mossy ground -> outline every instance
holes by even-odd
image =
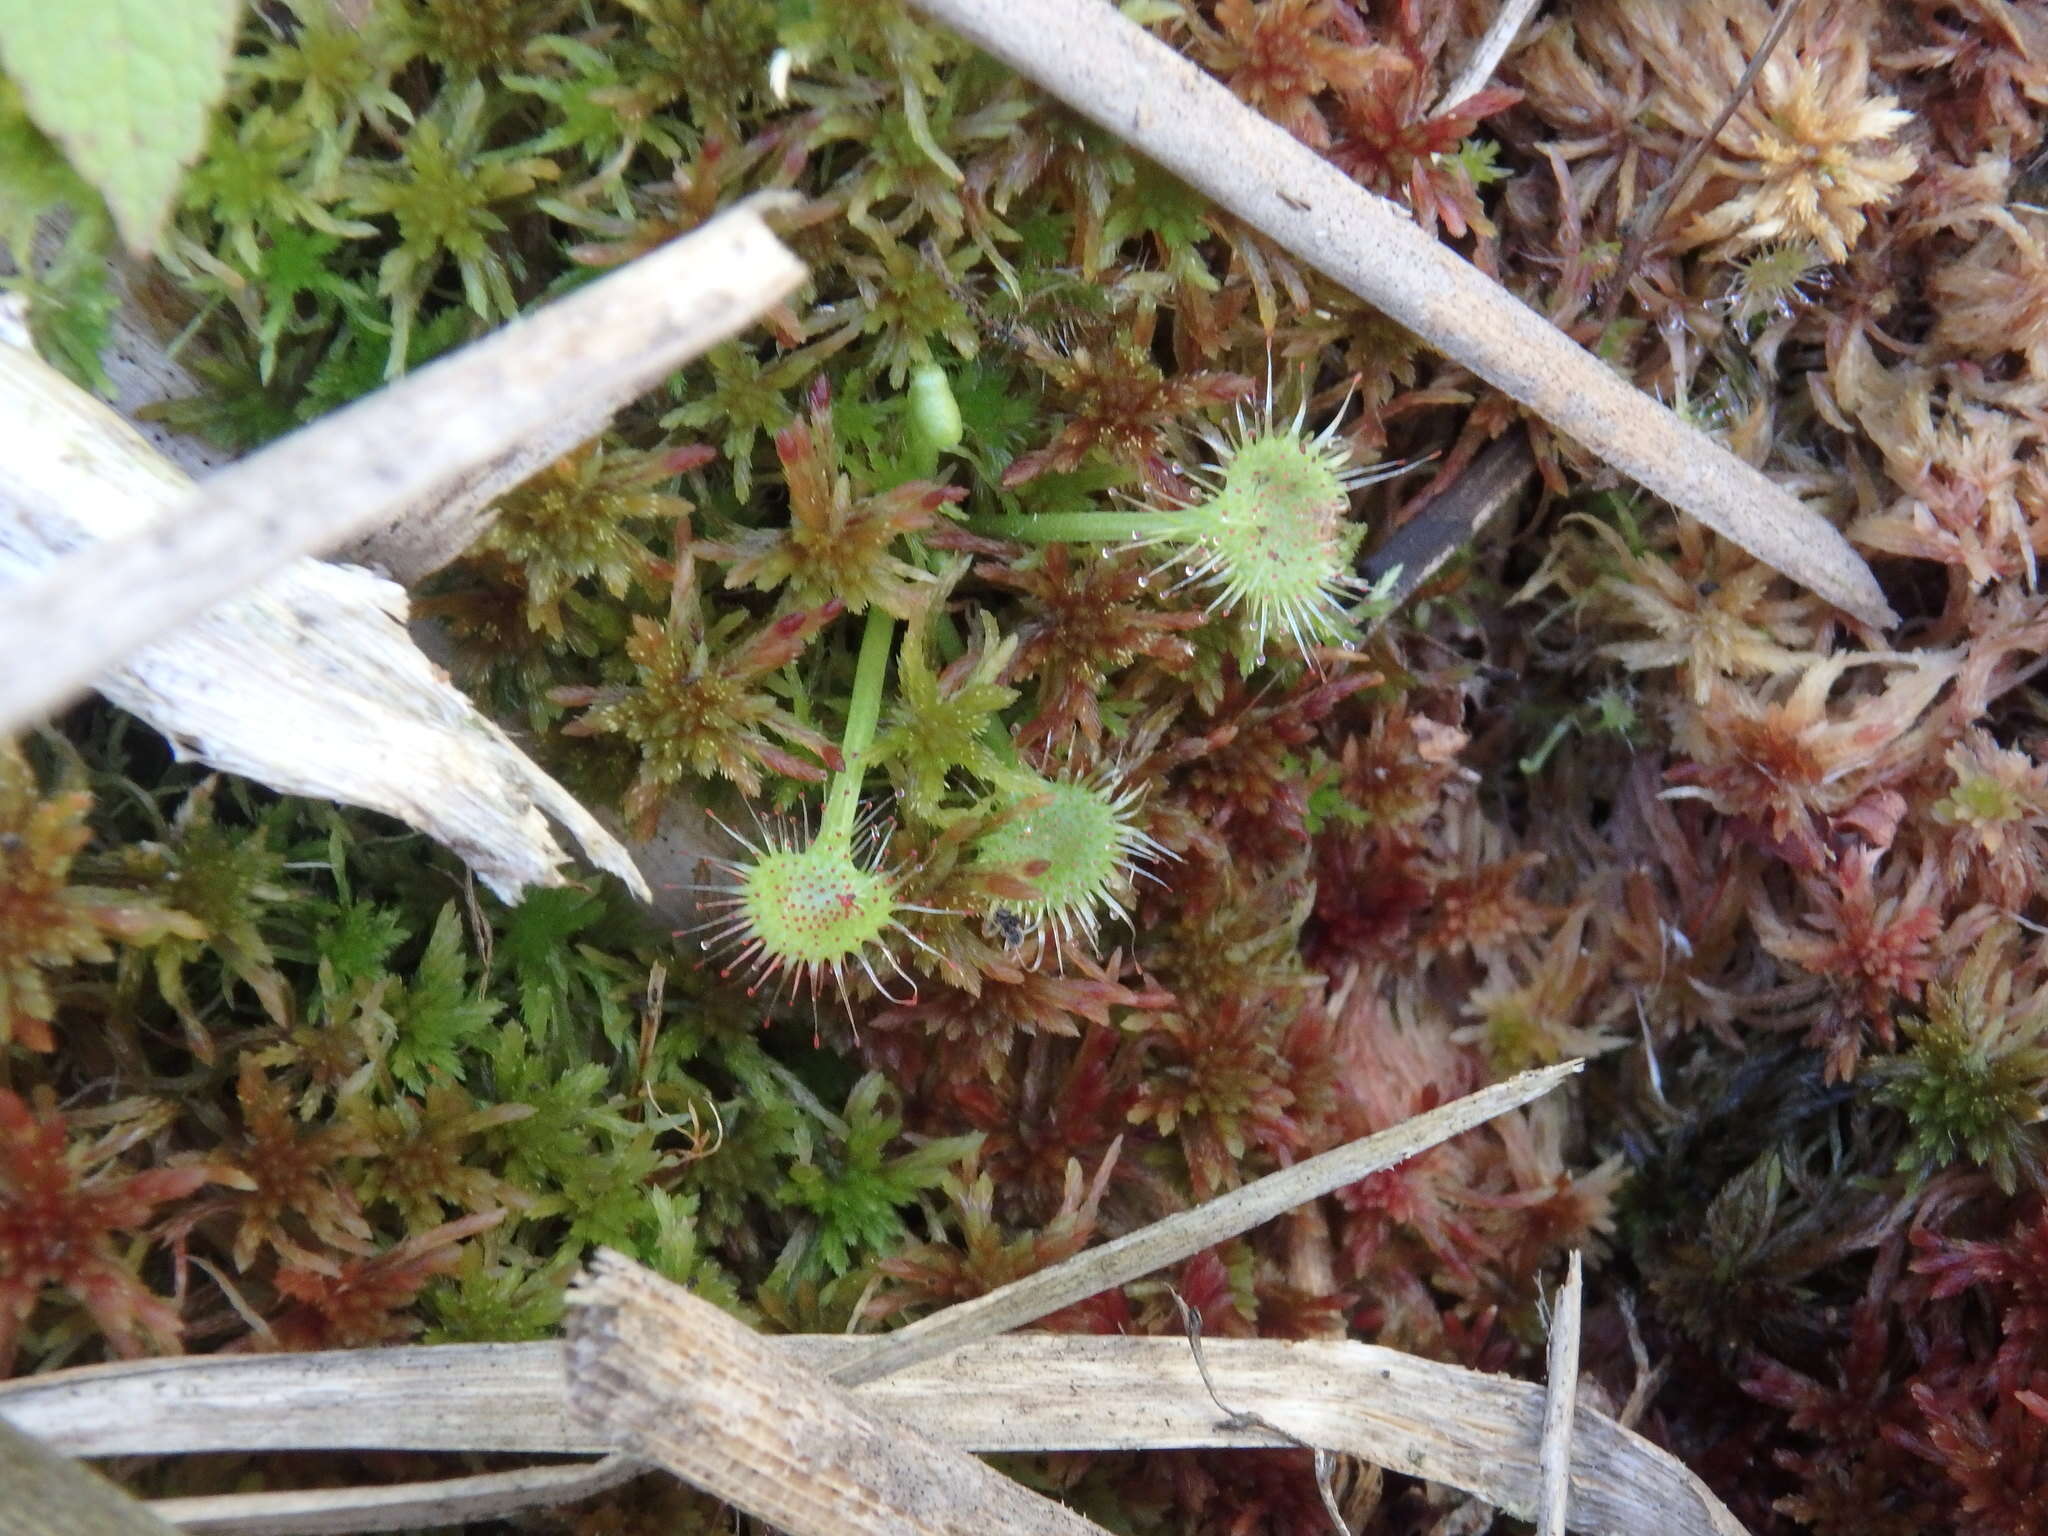
[[[771,1017],[599,878],[503,908],[403,827],[207,777],[102,705],[77,710],[0,762],[0,1331],[18,1372],[139,1352],[546,1336],[578,1255],[610,1243],[771,1329],[869,1328],[943,1304],[1534,1062],[1595,1056],[1575,1088],[1181,1267],[1171,1278],[1212,1334],[1363,1338],[1491,1369],[1538,1369],[1538,1285],[1572,1246],[1591,1257],[1585,1369],[1614,1405],[1635,1385],[1631,1330],[1666,1375],[1639,1426],[1692,1461],[1757,1533],[2033,1533],[2048,1520],[2045,1155],[2048,799],[2036,658],[2047,648],[2048,437],[2048,25],[2002,0],[1808,6],[1627,273],[1616,269],[1646,198],[1711,123],[1772,17],[1764,0],[1589,0],[1549,9],[1478,96],[1439,104],[1491,0],[1141,0],[1125,8],[1581,341],[1832,516],[1873,562],[1904,624],[1876,636],[1645,496],[1234,220],[892,0],[264,0],[249,12],[231,94],[162,255],[205,389],[165,415],[237,449],[275,437],[768,186],[813,200],[787,232],[813,279],[772,323],[718,349],[522,492],[472,555],[416,597],[460,645],[467,685],[579,793],[645,827],[677,800],[735,819],[813,806],[848,721],[864,611],[908,621],[867,789],[897,791],[889,853],[917,992]],[[1494,435],[1530,436],[1542,493],[1350,654],[1246,647],[1243,617],[1155,578],[1156,552],[1008,541],[967,524],[1171,500],[1237,404],[1256,416],[1269,366],[1359,465],[1407,460],[1413,473],[1352,498],[1371,531],[1416,514]],[[1053,957],[1005,930],[1034,873],[977,856],[1016,764],[1060,780],[1113,771],[1158,859],[1119,922]],[[1076,1458],[1036,1471],[1120,1530],[1322,1530],[1305,1455]],[[32,296],[43,343],[88,379],[108,309],[90,216]],[[558,1517],[576,1530],[683,1529],[722,1518],[649,1488]],[[1178,1330],[1157,1279],[1062,1315],[1069,1328]],[[1364,1530],[1426,1531],[1441,1509],[1395,1478]],[[159,1487],[247,1486],[253,1465],[158,1470]],[[1123,1138],[1100,1199],[1080,1196]],[[959,417],[935,418],[935,367]]]

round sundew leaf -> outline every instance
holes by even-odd
[[[741,904],[764,963],[803,973],[851,961],[867,947],[880,942],[894,912],[894,880],[883,870],[861,868],[848,851],[823,841],[804,848],[770,849],[748,868],[740,885]]]
[[[1069,937],[1092,932],[1099,920],[1122,910],[1120,892],[1140,861],[1162,851],[1126,818],[1135,794],[1117,795],[1106,782],[1052,781],[1022,770],[1004,780],[999,788],[1019,808],[977,842],[977,857],[984,864],[1023,868],[1041,896],[1035,901],[1013,901],[1019,915],[1035,923],[1043,922]]]
[[[1287,633],[1303,645],[1345,639],[1347,628],[1337,594],[1351,583],[1351,562],[1362,530],[1349,519],[1343,450],[1321,440],[1305,441],[1295,434],[1267,432],[1247,438],[1228,453],[1219,490],[1200,510],[1200,541],[1231,608],[1243,610],[1260,648],[1273,633]]]
[[[1048,908],[1059,909],[1092,902],[1115,881],[1120,869],[1122,824],[1114,808],[1102,796],[1081,784],[1041,781],[1030,797],[1043,803],[1028,806],[990,833],[979,845],[987,862],[1045,867],[1034,879]]]

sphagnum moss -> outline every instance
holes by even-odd
[[[2040,171],[2048,56],[2027,6],[1803,6],[1769,72],[1627,275],[1613,268],[1633,214],[1717,114],[1774,9],[1762,0],[1586,0],[1530,28],[1482,91],[1444,102],[1483,7],[1233,0],[1146,7],[1160,33],[1663,399],[1726,400],[1729,444],[1848,526],[1911,622],[1883,643],[1956,654],[1952,675],[1904,690],[1826,605],[1589,483],[1587,463],[1260,236],[891,0],[365,0],[350,11],[295,0],[250,8],[211,163],[189,180],[167,257],[206,392],[173,413],[249,446],[378,385],[413,311],[409,366],[764,187],[798,190],[821,216],[795,229],[814,287],[607,435],[607,464],[671,452],[661,419],[724,455],[591,538],[542,505],[484,562],[502,703],[581,793],[632,817],[724,793],[784,804],[839,764],[821,723],[849,719],[846,612],[925,610],[930,655],[886,689],[894,858],[843,770],[816,832],[778,826],[726,870],[724,953],[765,989],[845,985],[857,1034],[844,1065],[691,971],[605,887],[444,918],[460,869],[361,816],[220,789],[223,850],[285,861],[292,894],[253,911],[278,1011],[234,979],[236,935],[66,934],[0,895],[0,957],[13,956],[7,1159],[70,1214],[42,1229],[98,1267],[34,1285],[17,1357],[28,1368],[127,1347],[448,1337],[544,1332],[557,1264],[606,1242],[784,1328],[844,1328],[934,1181],[954,1136],[984,1132],[973,1219],[935,1208],[913,1305],[939,1306],[1081,1238],[1080,1204],[1113,1238],[1142,1206],[1228,1185],[1467,1089],[1493,1068],[1455,1028],[1463,1005],[1540,989],[1544,1026],[1605,1055],[1582,1099],[1500,1122],[1175,1277],[1213,1327],[1372,1340],[1524,1370],[1533,1279],[1563,1246],[1622,1247],[1654,1353],[1706,1302],[1744,1354],[1689,1352],[1649,1411],[1676,1440],[1709,1445],[1736,1423],[1753,1466],[1726,1490],[1752,1530],[2035,1533],[2044,1503],[2037,1379],[2048,1227],[2036,1194],[2043,947],[2041,733],[2044,352]],[[1443,479],[1498,432],[1531,432],[1549,494],[1344,662],[1359,462],[1435,459]],[[13,855],[65,917],[123,891],[196,778],[92,710],[61,722],[94,776],[92,809],[27,786]],[[1291,1536],[1322,1517],[1301,1474],[1216,1458],[1098,1472],[1109,1519],[1191,1532]],[[257,1135],[238,1085],[259,1081],[274,1131],[319,1150],[320,1221],[245,1243],[239,1188],[179,1189]],[[105,337],[107,221],[73,176],[30,190],[79,214],[62,255],[27,284],[38,341],[78,363]],[[356,1136],[444,1077],[493,1119],[415,1202],[378,1198],[417,1154]],[[1321,393],[1360,374],[1341,438],[1261,404],[1184,480],[1166,466],[1189,424],[1245,398],[1266,355]],[[1097,789],[1177,863],[1097,832],[1065,856],[1056,799]],[[1142,1289],[1099,1296],[1076,1321],[1115,1331],[1177,1326]],[[1626,741],[1555,725],[1624,684],[1638,725]],[[1978,932],[2018,918],[1989,989],[1963,985]],[[23,162],[50,154],[4,89],[0,133]],[[1625,1392],[1635,1368],[1589,1327],[1587,1368]],[[1134,476],[1146,506],[1058,522]],[[998,734],[1027,754],[1037,779],[1005,789]],[[1412,1505],[1390,1499],[1361,1536],[1404,1536]],[[476,173],[464,197],[421,202],[452,166]],[[1859,1060],[1831,1084],[1816,1033]],[[170,1289],[172,1243],[194,1261],[183,1298]],[[440,1221],[503,1191],[534,1202]],[[702,540],[669,531],[685,488]]]

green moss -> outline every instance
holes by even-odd
[[[701,809],[757,845],[711,878],[735,977],[706,965],[688,892],[663,892],[677,935],[586,869],[508,909],[478,895],[457,858],[382,820],[205,779],[98,705],[63,720],[80,768],[0,793],[0,947],[9,1088],[65,1117],[67,1143],[146,1178],[276,1150],[275,1180],[184,1190],[123,1241],[125,1263],[171,1268],[160,1232],[185,1245],[185,1343],[547,1337],[564,1277],[593,1243],[614,1245],[756,1322],[836,1330],[939,1305],[1563,1051],[1603,1050],[1572,1091],[1181,1268],[1174,1280],[1214,1329],[1370,1338],[1529,1375],[1534,1278],[1564,1250],[1619,1247],[1647,1289],[1645,1338],[1686,1338],[1709,1390],[1654,1405],[1678,1443],[1712,1443],[1727,1403],[1754,1404],[1756,1459],[1798,1486],[1832,1411],[1773,1408],[1733,1387],[1842,1379],[1886,1423],[1921,1425],[1983,1361],[1986,1316],[1938,1313],[1917,1222],[1989,1239],[2042,1159],[2039,945],[1966,966],[1946,947],[2004,910],[2034,922],[2043,850],[2024,659],[2042,618],[2008,513],[2029,495],[2027,435],[1982,436],[2026,391],[2026,318],[1986,319],[2027,273],[1986,221],[2029,131],[2012,108],[1945,94],[2025,63],[1891,71],[1938,161],[1823,288],[1798,249],[1756,251],[1738,270],[1684,250],[1681,208],[1602,319],[1627,214],[1679,150],[1668,121],[1608,100],[1611,68],[1551,67],[1630,7],[1597,7],[1516,56],[1523,103],[1486,117],[1431,112],[1471,30],[1443,7],[1131,5],[1166,40],[1458,238],[1457,247],[1652,393],[1711,404],[1744,450],[1855,514],[1911,619],[1892,643],[1957,647],[1965,665],[1938,707],[1900,721],[1833,614],[1662,511],[1590,484],[1582,457],[1285,251],[897,0],[286,0],[249,9],[227,99],[164,249],[165,305],[198,391],[161,415],[245,450],[318,416],[768,189],[801,195],[782,232],[808,267],[804,289],[502,501],[493,528],[415,607],[453,636],[458,677],[565,783],[636,836]],[[1632,558],[1620,562],[1531,499],[1391,618],[1357,569],[1368,539],[1430,507],[1498,435],[1527,435],[1551,491],[1604,507]],[[91,379],[112,301],[97,203],[0,97],[0,215],[17,256],[41,214],[68,207],[72,236],[22,287],[39,343]],[[1190,1465],[1108,1502],[1131,1525],[1281,1531],[1322,1520],[1299,1470],[1219,1504],[1207,1468]],[[1622,670],[1646,623],[1673,646],[1722,624],[1775,637],[1782,674]],[[55,1288],[23,1326],[24,1363],[89,1358],[106,1337]],[[1061,1325],[1132,1333],[1181,1327],[1157,1284],[1095,1297]],[[845,986],[844,1005],[787,1010],[734,984],[756,968]],[[1882,1299],[1931,1314],[1844,1350],[1842,1320]],[[1865,1075],[1829,1084],[1803,1040],[1855,1037]],[[1954,1511],[1896,1463],[1869,1485],[1912,1488],[1939,1529]],[[1391,463],[1426,465],[1398,499],[1365,483]],[[1979,285],[1974,332],[1931,307]],[[864,637],[906,623],[894,677]],[[1630,121],[1625,160],[1583,131]],[[1933,1371],[1907,1340],[1964,1341]],[[287,1185],[318,1220],[265,1216]],[[1625,1152],[1639,1192],[1615,1229]],[[1741,803],[1765,779],[1807,798]],[[1800,674],[1833,690],[1808,719]],[[1951,356],[1971,333],[2014,348]]]
[[[2002,1001],[1997,973],[2009,960],[1995,937],[1982,941],[1954,985],[1930,986],[1926,1016],[1901,1021],[1911,1048],[1879,1065],[1876,1098],[1907,1118],[1907,1140],[1898,1157],[1898,1168],[1925,1177],[1964,1160],[1984,1168],[2003,1191],[2012,1193],[2022,1179],[2039,1188],[2048,1177],[2048,1140],[2041,1127],[2048,1084],[2048,1002],[2016,1011]]]

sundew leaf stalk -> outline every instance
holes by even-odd
[[[875,814],[861,815],[859,791],[879,717],[895,620],[878,605],[868,612],[842,745],[844,768],[831,780],[815,834],[780,823],[759,825],[759,842],[727,829],[751,856],[722,866],[730,878],[707,905],[722,911],[702,928],[706,950],[724,953],[723,974],[746,971],[750,993],[788,981],[792,996],[807,989],[815,1002],[829,979],[851,1012],[846,990],[848,968],[857,969],[883,996],[890,996],[874,958],[910,981],[886,945],[891,931],[919,943],[897,919],[897,877],[886,865],[886,835]]]
[[[1240,411],[1233,431],[1207,435],[1215,459],[1188,472],[1203,495],[1188,504],[1132,512],[1078,511],[984,519],[981,530],[1026,541],[1122,543],[1134,548],[1164,547],[1173,551],[1152,576],[1176,578],[1172,590],[1192,585],[1211,590],[1210,613],[1238,615],[1244,625],[1239,658],[1247,664],[1263,661],[1270,643],[1283,634],[1305,658],[1319,646],[1352,644],[1358,637],[1352,609],[1374,593],[1352,570],[1365,527],[1349,517],[1349,493],[1398,472],[1399,466],[1354,465],[1349,446],[1338,437],[1338,417],[1313,436],[1303,436],[1306,399],[1286,426],[1276,425],[1270,386],[1257,416]]]

